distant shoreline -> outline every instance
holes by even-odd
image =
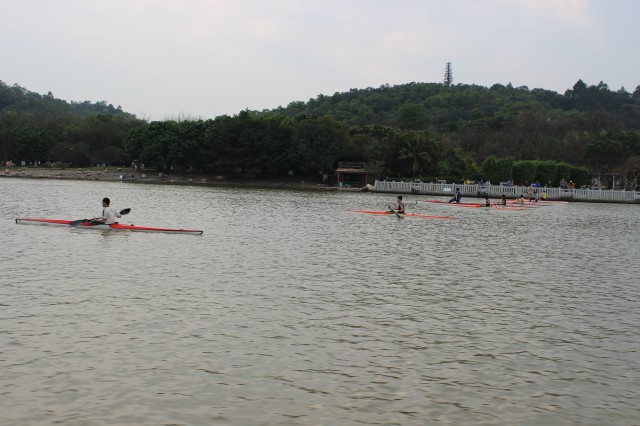
[[[15,167],[3,169],[0,173],[0,177],[36,179],[44,179],[61,180],[122,182],[128,184],[156,184],[202,186],[228,186],[268,188],[318,190],[340,190],[336,186],[296,179],[287,180],[283,179],[255,179],[249,178],[231,179],[218,175],[196,173],[192,174],[184,173],[178,173],[166,174],[148,170],[140,171],[133,171],[129,169],[98,169],[92,168],[64,169],[37,167]],[[361,188],[345,188],[353,190],[361,190]]]

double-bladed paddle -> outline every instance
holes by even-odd
[[[390,212],[395,213],[395,215],[399,218],[403,218],[403,216],[402,216],[389,205],[388,206],[388,207],[390,211]]]
[[[91,222],[91,219],[83,219],[79,220],[73,221],[69,223],[69,226],[74,227],[76,227],[86,222]],[[125,208],[119,212],[120,215],[124,215],[128,214],[131,210],[130,208]]]

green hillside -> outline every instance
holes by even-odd
[[[83,165],[91,163],[122,163],[127,161],[129,157],[122,149],[122,143],[126,134],[133,128],[143,125],[144,122],[105,101],[95,103],[87,102],[69,102],[55,98],[51,93],[41,95],[16,85],[10,87],[0,80],[0,160],[13,162],[19,164],[55,163],[77,165]]]
[[[134,116],[123,111],[120,106],[115,107],[105,101],[93,103],[88,101],[80,102],[69,102],[55,98],[50,92],[44,96],[26,89],[17,85],[9,86],[0,80],[0,113],[7,111],[13,111],[36,116],[44,114],[67,115],[73,115],[84,116],[89,115],[104,114],[124,116],[130,118],[134,118]]]
[[[574,167],[583,182],[590,174],[615,173],[627,176],[628,184],[636,185],[640,171],[640,86],[632,94],[623,89],[611,91],[605,83],[589,86],[580,80],[562,95],[548,90],[497,84],[488,88],[476,85],[427,83],[414,83],[353,90],[331,95],[320,95],[306,102],[296,101],[287,106],[263,111],[243,111],[206,120],[147,122],[105,103],[69,103],[56,99],[50,94],[42,96],[16,86],[0,85],[0,157],[12,161],[60,162],[81,165],[100,163],[128,164],[135,159],[162,170],[189,170],[207,173],[256,177],[315,176],[332,173],[341,161],[365,163],[375,178],[386,176],[408,179],[458,179],[462,177],[506,176],[511,178],[543,175],[555,179],[554,171]]]

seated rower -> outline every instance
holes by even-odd
[[[449,201],[449,203],[453,203],[454,202],[459,204],[461,201],[461,194],[459,189],[457,187],[454,195]]]
[[[488,196],[485,196],[484,208],[485,207],[491,207],[491,203]]]
[[[405,205],[402,200],[402,196],[398,195],[397,198],[396,203],[397,201],[397,206],[395,210],[395,213],[400,214],[404,214],[405,212]]]
[[[502,197],[500,202],[499,205],[506,206],[507,204],[506,196],[503,194],[502,193]]]
[[[122,217],[121,215],[114,207],[110,206],[110,198],[103,198],[102,203],[103,209],[101,218],[96,217],[91,219],[90,222],[97,224],[105,224],[110,225],[116,223],[116,218]]]

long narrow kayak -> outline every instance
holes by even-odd
[[[508,205],[506,206],[498,204],[493,204],[488,208],[503,210],[507,210],[520,211],[527,210],[527,208],[513,205]],[[478,205],[470,204],[463,205],[461,204],[453,204],[451,205],[455,207],[472,208],[486,208],[488,207],[483,204],[476,204]]]
[[[507,204],[526,208],[532,208],[547,207],[555,205],[559,205],[558,203],[554,203],[542,202],[528,201],[528,200],[523,203],[521,203],[517,201],[511,201]]]
[[[75,229],[92,230],[124,230],[136,232],[154,232],[178,234],[190,234],[199,235],[204,232],[201,230],[153,227],[132,225],[115,223],[110,225],[102,224],[96,224],[86,221],[79,224]],[[15,220],[16,224],[29,224],[44,225],[65,226],[69,227],[72,221],[68,220],[40,218],[16,218]]]
[[[550,205],[559,204],[569,204],[569,202],[568,201],[554,200],[549,200],[539,199],[536,203],[534,200],[534,203],[541,204],[546,204]]]
[[[449,203],[448,201],[436,200],[421,200],[420,202],[441,204],[450,206],[454,207],[469,208],[487,208],[483,203]],[[515,211],[527,210],[527,207],[522,207],[514,205],[509,205],[505,206],[497,204],[492,204],[489,208],[504,210],[517,210]]]
[[[453,220],[458,219],[457,217],[447,216],[442,216],[422,214],[412,213],[405,213],[403,214],[398,214],[402,217],[410,217],[425,218],[438,219]],[[379,215],[396,215],[396,212],[384,211],[360,210],[346,210],[350,212]]]

